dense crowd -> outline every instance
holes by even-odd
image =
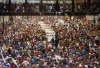
[[[7,4],[9,3],[3,4],[5,3],[0,3],[0,12],[6,13],[9,12],[13,13],[11,12],[18,13],[31,12],[35,13],[39,13],[40,9],[39,8],[39,3],[34,4],[30,3],[27,4],[27,6],[26,8],[25,3],[17,3],[19,4],[15,3],[11,3],[11,5]]]
[[[45,16],[41,17],[43,18],[34,16],[35,17],[24,18],[21,21],[20,19],[13,21],[9,21],[5,23],[4,33],[3,31],[1,22],[0,25],[0,34],[1,32],[0,39],[0,68],[39,68],[100,68],[100,30],[100,26],[97,21],[96,23],[93,21],[87,21],[83,19],[80,19],[76,18],[72,20],[63,19],[64,21],[64,23],[59,25],[58,20],[61,17],[54,17],[52,16],[48,18],[48,17]],[[51,27],[56,33],[55,38],[52,38],[50,42],[48,42],[46,36],[45,31],[43,31],[38,23],[38,21],[42,21],[46,23],[46,24],[50,24],[53,26]]]
[[[2,3],[1,1],[0,6],[0,12],[18,12],[25,13],[23,12],[28,12],[32,13],[30,12],[35,13],[40,13],[40,9],[43,8],[42,10],[44,10],[41,12],[47,13],[51,13],[56,12],[56,8],[59,7],[59,12],[63,12],[61,13],[66,12],[72,12],[72,3],[68,3],[62,2],[64,3],[59,3],[59,6],[56,7],[55,4],[57,3],[44,3],[43,2],[42,7],[41,7],[40,3],[27,3],[27,7],[26,8],[25,3],[17,3],[19,4],[15,3],[11,3],[11,5],[10,5],[7,3]],[[100,3],[99,5],[100,2],[96,2],[90,3],[90,7],[89,8],[88,3],[83,2],[81,3],[75,3],[74,6],[75,6],[74,11],[77,12],[87,12],[85,11],[92,12],[99,12],[100,10],[99,6],[100,8]]]
[[[99,12],[100,11],[100,7],[99,9],[100,5],[99,3],[100,3],[100,2],[97,2],[90,3],[90,7],[89,8],[88,3],[84,2],[85,3],[75,3],[75,12],[87,12],[85,11],[94,12]]]

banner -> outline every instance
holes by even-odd
[[[94,20],[93,15],[86,15],[86,20],[93,20],[93,18]]]

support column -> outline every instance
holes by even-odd
[[[72,0],[72,12],[74,12],[75,6],[74,0]]]
[[[2,24],[3,30],[2,34],[4,34],[4,17],[3,15],[3,20]]]
[[[27,12],[28,3],[27,0],[25,0],[25,12]]]
[[[8,5],[9,3],[8,11],[9,13],[11,9],[10,8],[11,4],[11,0],[9,0],[9,1]]]
[[[87,0],[88,8],[90,11],[91,3],[90,5],[91,1],[92,0]]]
[[[59,0],[56,0],[55,5],[54,3],[54,8],[56,12],[59,12],[60,10]]]
[[[0,23],[1,21],[1,15],[0,17]]]
[[[85,12],[87,8],[86,7],[86,0],[84,2],[84,6],[85,6],[84,8]]]
[[[43,9],[42,0],[40,0],[40,6],[39,4],[40,11],[41,13]]]

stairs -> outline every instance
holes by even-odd
[[[44,30],[46,34],[46,38],[48,39],[48,42],[50,42],[52,38],[55,38],[55,32],[51,29],[51,25],[49,24],[44,23],[43,21],[39,21],[38,23],[43,30]]]

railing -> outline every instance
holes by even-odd
[[[91,7],[90,5],[91,8],[88,8],[87,4],[84,5],[84,3],[75,3],[74,13],[73,11],[72,13],[72,4],[66,4],[68,3],[64,4],[63,3],[58,5],[60,6],[59,11],[61,13],[56,13],[56,11],[54,7],[54,4],[42,4],[42,9],[41,7],[42,12],[41,14],[40,8],[40,4],[39,3],[35,4],[29,3],[27,4],[27,8],[25,4],[26,3],[18,4],[14,4],[12,3],[11,5],[2,3],[0,3],[0,15],[67,15],[65,14],[70,15],[98,15],[100,11],[100,4],[98,3],[91,3]]]
[[[17,13],[14,12],[10,13],[0,13],[0,16],[5,16],[9,15],[12,16],[10,15],[15,16],[13,15],[18,16],[26,16],[24,15],[28,16],[26,15],[33,16],[44,16],[42,15],[47,16],[49,15],[52,16],[56,15],[61,16],[72,15],[70,16],[75,15],[98,15],[100,12],[89,12],[91,13],[85,12],[69,12],[59,13],[53,12],[55,13],[33,13],[25,12],[23,13],[19,12]]]

